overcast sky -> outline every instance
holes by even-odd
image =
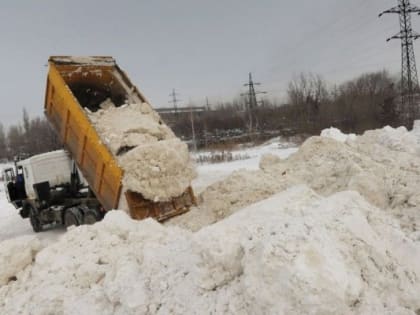
[[[290,78],[301,72],[320,73],[329,83],[338,83],[364,72],[385,69],[398,74],[400,65],[400,42],[394,41],[386,44],[385,39],[399,31],[398,18],[395,14],[377,18],[379,12],[397,4],[397,0],[303,0],[299,1],[273,0],[214,0],[210,1],[190,0],[121,0],[117,1],[101,0],[54,0],[32,1],[1,0],[0,7],[1,76],[0,93],[2,98],[0,122],[7,126],[20,120],[24,106],[31,116],[42,115],[47,70],[46,65],[49,55],[112,55],[155,107],[168,106],[169,94],[174,87],[186,106],[191,101],[201,106],[207,95],[211,103],[228,100],[243,91],[242,85],[247,79],[248,72],[253,72],[255,80],[263,84],[262,88],[273,97],[283,97]],[[415,29],[420,30],[419,18],[416,14],[413,18]],[[415,48],[418,57],[420,41]]]

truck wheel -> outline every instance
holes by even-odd
[[[29,216],[30,218],[30,222],[34,231],[35,232],[37,233],[42,231],[42,226],[37,213],[32,209],[31,208]]]
[[[21,210],[19,211],[19,215],[20,214],[22,218],[27,218],[31,215],[30,214],[31,207],[24,203],[22,206]]]
[[[86,224],[90,225],[95,223],[101,219],[101,216],[98,210],[96,209],[86,209],[84,212],[84,219],[83,223]]]
[[[78,226],[83,223],[83,218],[82,214],[78,208],[74,207],[66,209],[64,217],[64,223],[66,228],[67,228],[73,225]]]

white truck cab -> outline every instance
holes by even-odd
[[[16,162],[17,172],[21,170],[23,171],[24,181],[26,194],[28,198],[32,199],[36,198],[36,196],[33,185],[39,183],[48,181],[51,187],[62,185],[70,182],[72,169],[72,161],[67,153],[63,150],[55,151],[37,155],[22,161]],[[18,174],[15,176],[18,177]]]
[[[57,150],[52,152],[36,155],[27,159],[15,162],[15,168],[11,167],[5,168],[2,172],[7,198],[19,211],[20,215],[24,218],[30,217],[32,226],[36,232],[41,231],[44,225],[59,224],[64,224],[69,225],[94,222],[102,216],[99,212],[100,208],[95,198],[91,196],[88,185],[68,153],[63,150]]]

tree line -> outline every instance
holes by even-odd
[[[56,134],[46,119],[38,117],[30,118],[26,110],[24,108],[23,113],[22,122],[12,125],[6,129],[0,122],[0,160],[6,160],[10,161],[16,158],[26,158],[38,154],[47,152],[61,148],[60,143]]]
[[[232,101],[219,104],[211,109],[200,113],[191,113],[163,115],[163,119],[171,126],[177,135],[189,140],[192,135],[192,128],[191,119],[194,120],[195,135],[201,145],[209,140],[233,137],[241,138],[240,134],[245,135],[251,132],[255,135],[267,138],[277,135],[283,135],[287,136],[301,134],[311,135],[318,134],[323,128],[336,127],[346,132],[361,133],[366,130],[380,128],[386,125],[394,126],[406,124],[400,118],[404,116],[400,107],[399,84],[398,80],[385,71],[366,73],[339,85],[330,85],[321,76],[309,73],[296,76],[288,85],[286,102],[280,102],[275,100],[263,99],[260,105],[252,110],[248,108],[246,97],[238,97]],[[257,123],[254,130],[249,130],[249,119],[250,113]]]

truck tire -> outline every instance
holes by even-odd
[[[19,215],[20,214],[22,218],[28,218],[30,215],[31,206],[25,203],[23,203],[21,210],[19,211]]]
[[[32,227],[34,231],[35,232],[37,233],[42,231],[42,225],[40,220],[39,219],[37,211],[31,207],[29,214],[30,222]]]
[[[83,216],[81,212],[78,208],[74,207],[73,207],[65,210],[64,219],[64,224],[66,228],[67,228],[73,225],[78,226],[82,224],[83,222]]]
[[[83,223],[86,224],[91,225],[101,220],[101,216],[98,210],[97,209],[85,208],[84,211],[84,218]]]

